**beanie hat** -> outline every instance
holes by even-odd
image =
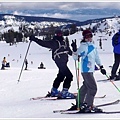
[[[87,36],[91,36],[92,38],[93,34],[92,36],[92,31],[88,30],[84,30],[82,33],[83,37],[85,38]]]

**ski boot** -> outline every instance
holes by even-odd
[[[58,97],[60,93],[61,92],[56,89],[57,88],[52,88],[51,90],[51,94],[50,92],[51,97]]]
[[[77,110],[77,104],[76,106],[73,102],[72,105],[68,110],[69,111]]]
[[[91,107],[91,111],[98,113],[103,112],[103,110],[97,107],[93,106]]]
[[[72,93],[68,92],[68,88],[63,88],[63,90],[61,92],[59,97],[64,98],[69,98],[73,99],[77,97]]]
[[[94,106],[89,106],[85,103],[84,102],[82,106],[81,104],[80,111],[80,112],[85,113],[91,113],[92,112],[99,113],[103,112],[102,109],[98,108]]]

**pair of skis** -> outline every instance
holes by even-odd
[[[48,94],[45,96],[38,97],[30,98],[30,100],[60,100],[71,99],[75,99],[77,97],[73,98],[67,97],[68,98],[55,97],[51,97],[51,94],[48,90]],[[72,93],[76,96],[77,96],[76,93]]]
[[[120,113],[120,111],[109,111],[97,112],[93,112],[85,113],[79,111],[75,112],[68,112],[66,113],[64,112],[60,114],[115,114]]]
[[[49,91],[48,94],[45,96],[38,97],[30,98],[30,100],[63,100],[74,99],[76,98],[68,98],[70,97],[66,98],[55,97],[51,97]],[[107,96],[105,95],[101,96],[97,96],[94,98],[105,98]],[[77,93],[73,93],[73,94],[77,96]]]
[[[30,98],[30,100],[63,100],[74,99],[76,98],[71,98],[67,97],[69,98],[65,98],[53,97],[49,97],[43,96],[45,97],[40,97]]]
[[[108,114],[116,113],[120,113],[120,111],[113,111],[107,112],[105,111],[97,113],[98,112],[84,113],[83,113],[77,110],[73,110],[68,109],[64,110],[54,110],[53,113],[57,113],[66,114],[95,114],[93,113],[97,114],[101,113]],[[118,100],[112,101],[114,102],[109,102],[104,104],[96,105],[96,107],[101,107],[106,106],[119,104],[120,102],[119,98]]]
[[[65,109],[67,110],[54,110],[53,113],[69,114],[101,114],[99,113],[107,114],[111,114],[120,113],[120,111],[112,111],[108,112],[107,110],[107,112],[105,111],[97,113],[98,112],[84,113],[79,112],[81,111],[75,110]],[[71,98],[61,99],[60,99],[56,97],[51,97],[48,95],[41,97],[30,98],[30,100],[66,100]],[[96,107],[101,107],[105,106],[114,105],[120,103],[120,100],[119,99],[112,102],[109,102],[104,104],[96,105]],[[105,98],[106,95],[102,95],[104,96],[99,96],[95,98]]]

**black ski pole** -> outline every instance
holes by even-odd
[[[20,79],[23,69],[24,65],[24,63],[26,58],[30,47],[31,41],[30,41],[28,46],[27,51],[25,55],[25,56],[21,70],[18,80],[19,83]]]

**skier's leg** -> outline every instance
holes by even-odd
[[[84,77],[84,81],[87,91],[87,95],[86,93],[85,101],[83,102],[87,103],[88,106],[92,106],[94,101],[94,98],[96,94],[97,90],[97,86],[94,78],[93,73],[82,73],[83,79]]]
[[[3,63],[1,68],[2,70],[5,69],[5,65]]]
[[[115,75],[116,77],[116,72],[119,66],[120,60],[120,55],[118,54],[114,54],[114,60],[115,58],[114,62],[111,73],[111,79],[114,79]]]
[[[57,89],[59,88],[57,87],[59,87],[61,82],[63,81],[65,76],[60,72],[60,69],[59,71],[56,78],[55,79],[53,83],[53,87]]]
[[[63,84],[63,88],[61,92],[61,97],[63,98],[67,98],[67,97],[71,98],[75,98],[76,96],[72,93],[68,92],[69,89],[71,85],[71,83],[73,80],[73,76],[71,72],[67,66],[66,63],[64,63],[61,69],[62,71],[61,70],[62,73],[65,77]]]
[[[51,96],[58,96],[60,92],[58,90],[59,87],[61,82],[63,81],[65,77],[63,73],[61,72],[62,70],[61,71],[62,67],[59,67],[62,65],[60,63],[56,63],[57,67],[58,65],[59,71],[56,78],[55,79],[53,83],[53,86],[51,90]]]
[[[87,88],[84,81],[83,84],[80,89],[80,103],[84,103],[84,101],[86,96],[87,90]],[[78,102],[77,101],[77,103],[78,103]]]
[[[63,70],[64,77],[65,76],[67,77],[64,79],[63,88],[68,88],[69,89],[71,85],[71,83],[73,80],[73,76],[71,72],[67,66],[65,66]]]

